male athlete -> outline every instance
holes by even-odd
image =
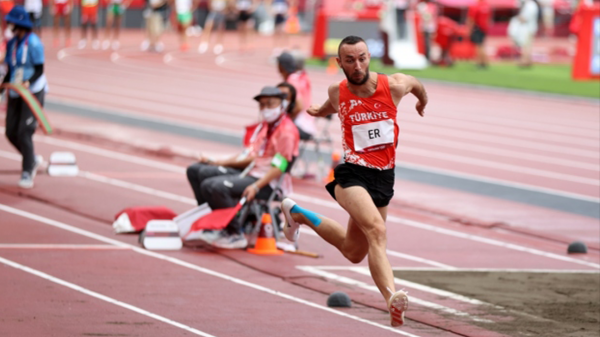
[[[339,112],[343,137],[344,162],[334,169],[334,180],[326,186],[330,194],[350,214],[347,230],[337,222],[296,205],[291,199],[284,199],[281,206],[287,222],[283,232],[290,241],[297,241],[300,224],[308,225],[325,240],[336,247],[350,262],[359,263],[367,256],[372,278],[386,301],[391,315],[391,326],[404,325],[404,313],[408,307],[408,297],[404,291],[395,291],[394,278],[386,252],[386,225],[387,207],[393,195],[395,157],[399,129],[396,121],[397,107],[402,98],[410,93],[419,98],[415,108],[422,117],[428,100],[424,87],[414,77],[398,73],[388,76],[369,71],[370,53],[363,39],[356,36],[348,36],[342,40],[339,46],[337,62],[346,75],[346,79],[329,87],[329,99],[321,106],[311,106],[307,112],[313,116],[322,117]]]

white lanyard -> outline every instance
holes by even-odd
[[[28,51],[28,42],[30,34],[29,32],[25,37],[24,40],[24,44],[21,57],[21,65],[23,65],[26,63]],[[12,58],[11,60],[13,67],[17,67],[17,50],[19,46],[18,40],[17,39],[13,48],[12,53]]]
[[[259,150],[259,156],[263,156],[265,152],[269,142],[276,130],[278,128],[285,117],[285,116],[282,115],[286,113],[284,112],[283,112],[278,121],[275,122],[270,128],[267,126],[268,127],[267,132],[267,136],[265,140],[261,146]]]

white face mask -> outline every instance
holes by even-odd
[[[289,101],[285,99],[284,101],[283,99],[282,106],[282,110],[286,110],[287,109],[289,105]]]
[[[263,118],[267,123],[271,123],[277,120],[281,114],[282,110],[282,106],[279,106],[279,107],[268,109],[267,108],[260,110],[260,112]]]
[[[12,25],[8,25],[4,32],[4,39],[7,40],[11,40],[14,36],[13,27]]]

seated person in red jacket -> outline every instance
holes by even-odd
[[[270,195],[287,165],[298,155],[299,135],[297,128],[287,114],[283,103],[285,95],[280,89],[273,87],[266,87],[254,98],[257,102],[263,120],[248,147],[242,154],[228,159],[217,160],[201,157],[198,163],[192,165],[187,168],[187,176],[197,201],[198,205],[207,202],[212,209],[228,208],[233,207],[239,202],[240,198],[246,197],[249,202],[256,197],[266,199]],[[230,249],[244,249],[248,243],[242,231],[242,224],[236,216],[221,233],[208,232],[203,234],[202,239],[216,247]],[[291,179],[288,174],[284,179],[282,189],[285,194],[289,194],[291,190]],[[253,166],[245,176],[240,176],[243,170],[252,164]]]

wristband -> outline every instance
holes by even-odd
[[[257,193],[261,190],[260,189],[256,183],[253,183],[252,185]]]

